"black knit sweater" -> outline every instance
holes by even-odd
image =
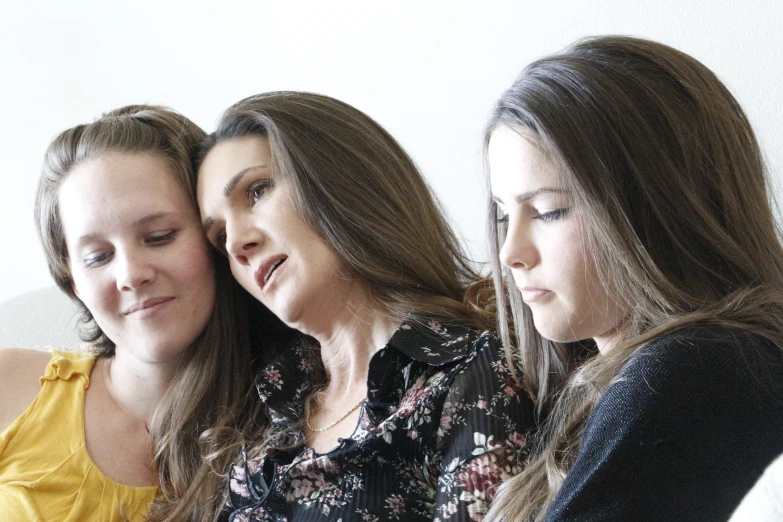
[[[765,339],[726,327],[701,326],[684,329],[650,343],[634,354],[620,374],[620,379],[607,390],[596,405],[587,422],[579,455],[546,517],[546,522],[563,521],[595,522],[600,521],[725,521],[774,457],[783,451],[783,351]]]

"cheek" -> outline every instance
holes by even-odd
[[[89,308],[101,300],[101,284],[99,278],[94,275],[90,277],[82,271],[76,270],[71,270],[71,285],[78,298]]]
[[[186,275],[184,274],[188,281],[190,281],[194,287],[203,288],[214,288],[215,284],[215,279],[214,266],[212,260],[212,254],[208,246],[201,241],[199,241],[197,246],[191,249],[187,258],[189,262],[185,264],[188,268]]]
[[[561,291],[567,293],[574,306],[578,307],[582,301],[587,301],[596,287],[597,278],[595,268],[589,251],[586,245],[586,238],[581,226],[578,221],[574,220],[564,224],[558,235],[552,234],[546,246],[546,253],[552,271],[550,275],[553,279],[553,284],[561,287]]]
[[[72,272],[72,285],[74,289],[78,289],[77,297],[81,302],[90,312],[95,320],[104,331],[110,330],[111,328],[108,322],[112,314],[118,309],[119,303],[117,298],[116,289],[110,282],[102,279],[100,273],[96,271],[90,274],[86,274],[77,272]]]

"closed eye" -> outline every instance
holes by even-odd
[[[567,214],[570,209],[568,208],[563,208],[554,210],[537,214],[534,218],[546,222],[550,222],[555,221],[563,217]]]
[[[109,260],[113,252],[101,252],[91,254],[85,257],[83,261],[85,266],[92,268],[96,268],[106,264]]]
[[[173,230],[168,232],[161,234],[152,235],[145,239],[145,243],[150,246],[162,246],[166,245],[170,243],[175,239],[177,231]]]

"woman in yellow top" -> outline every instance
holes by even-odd
[[[94,346],[93,353],[43,352],[12,349],[0,351],[0,520],[53,521],[213,520],[224,499],[205,496],[203,491],[222,491],[216,484],[223,479],[210,470],[224,470],[238,455],[211,452],[211,444],[235,427],[233,419],[251,420],[254,416],[246,399],[254,376],[248,331],[242,317],[235,317],[236,287],[226,267],[213,256],[204,238],[191,185],[191,148],[204,137],[203,131],[182,115],[162,107],[130,106],[112,112],[92,123],[61,132],[47,150],[36,202],[37,223],[51,273],[60,288],[81,305],[87,327],[82,336]]]

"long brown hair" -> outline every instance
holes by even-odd
[[[326,96],[301,92],[274,92],[249,97],[235,104],[224,113],[216,131],[204,142],[197,166],[216,143],[251,135],[268,138],[276,173],[293,188],[295,207],[308,225],[329,244],[350,274],[360,280],[390,316],[401,319],[412,313],[439,317],[484,328],[491,326],[494,319],[481,302],[479,279],[464,254],[436,199],[412,160],[393,137],[366,114],[347,104]]]
[[[709,69],[687,54],[662,44],[630,37],[608,36],[581,40],[566,50],[531,64],[499,100],[486,131],[485,150],[493,130],[505,126],[535,140],[560,172],[564,184],[583,214],[587,242],[607,294],[628,312],[623,340],[607,354],[597,357],[594,342],[559,343],[546,340],[536,332],[529,309],[522,302],[508,270],[501,267],[498,258],[507,228],[497,221],[498,209],[489,202],[489,229],[493,252],[493,273],[499,307],[512,309],[510,322],[502,313],[498,316],[500,332],[508,347],[516,341],[539,412],[547,417],[526,470],[502,486],[486,520],[541,520],[577,456],[585,423],[600,395],[610,386],[629,357],[643,344],[691,322],[729,325],[756,333],[783,345],[783,252],[773,212],[764,160],[750,124],[735,98]]]
[[[148,519],[156,521],[193,520],[204,521],[215,520],[225,500],[222,475],[237,455],[224,455],[220,462],[207,463],[202,457],[212,446],[199,438],[207,428],[236,427],[253,422],[255,401],[248,399],[252,384],[254,355],[250,350],[251,332],[247,310],[256,306],[254,300],[242,290],[234,280],[224,259],[214,255],[217,291],[213,312],[207,326],[191,347],[191,356],[177,372],[155,412],[150,430],[154,445],[153,463],[163,495],[152,507]],[[50,271],[58,287],[82,307],[82,338],[92,344],[101,358],[114,356],[115,345],[100,329],[90,312],[78,298],[72,288],[68,254],[57,202],[59,188],[76,166],[111,151],[134,153],[154,153],[166,159],[175,178],[195,206],[195,180],[191,160],[194,148],[206,135],[199,127],[182,115],[165,107],[136,105],[121,108],[103,115],[94,122],[66,129],[53,140],[46,153],[35,205],[36,222]],[[253,319],[264,325],[276,325],[277,320],[268,314],[255,314]]]

